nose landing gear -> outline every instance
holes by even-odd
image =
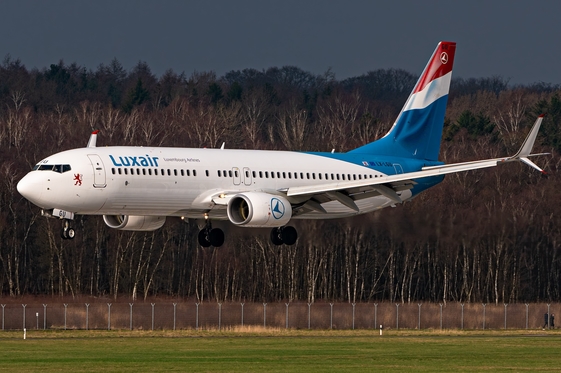
[[[75,235],[75,232],[74,228],[70,227],[70,223],[69,220],[65,219],[63,219],[62,229],[61,233],[61,237],[64,239],[74,239]]]

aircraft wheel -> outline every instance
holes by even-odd
[[[61,232],[61,238],[64,239],[68,239],[68,236],[67,229],[62,229]]]
[[[279,228],[273,228],[271,231],[270,237],[273,244],[276,245],[281,245],[283,244],[283,240],[281,234],[281,229]]]
[[[203,229],[199,232],[198,237],[198,241],[201,246],[206,248],[211,246],[211,243],[208,236],[208,231],[207,229]]]
[[[291,226],[287,226],[282,228],[281,233],[282,241],[287,245],[292,245],[296,243],[298,236],[297,232],[295,228]]]
[[[217,228],[213,228],[208,234],[208,238],[211,245],[215,247],[219,247],[223,245],[225,238],[224,232],[221,229]]]
[[[74,239],[75,237],[75,230],[72,228],[68,228],[66,232],[67,238],[70,239]]]

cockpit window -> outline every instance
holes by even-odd
[[[63,173],[71,170],[71,166],[67,164],[63,165],[60,164],[56,165],[39,164],[34,167],[33,170],[44,171],[53,171],[59,173]]]

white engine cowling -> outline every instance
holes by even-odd
[[[103,215],[103,219],[107,226],[115,229],[133,231],[151,231],[156,230],[162,227],[166,220],[166,217],[154,216],[141,216],[119,215]]]
[[[259,192],[248,192],[235,195],[229,202],[227,208],[228,219],[234,224],[249,227],[280,227],[286,225],[292,217],[292,210],[290,202],[285,197]]]

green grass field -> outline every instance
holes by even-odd
[[[536,331],[437,332],[425,331],[388,331],[380,338],[378,331],[304,331],[264,330],[260,331],[179,331],[175,332],[111,331],[30,331],[24,341],[22,332],[0,332],[0,371],[19,372],[141,372],[172,371],[209,372],[286,371],[319,372],[396,371],[561,371],[561,333]]]

